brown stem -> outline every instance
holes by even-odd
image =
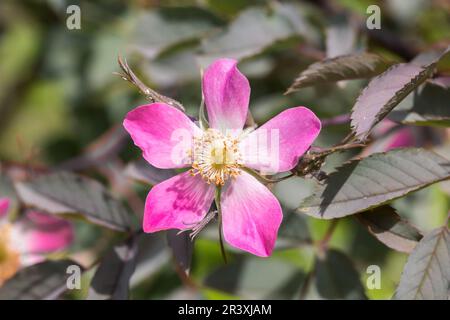
[[[317,243],[317,245],[319,252],[323,253],[327,251],[328,250],[328,246],[331,239],[335,230],[339,220],[337,219],[333,219],[328,227],[328,228],[321,240]]]
[[[153,103],[156,102],[162,102],[170,105],[184,112],[185,110],[181,103],[173,99],[160,94],[146,86],[134,73],[129,66],[126,60],[124,60],[118,55],[118,63],[123,72],[124,73],[115,73],[123,79],[129,82],[139,89],[140,92],[144,95],[146,99]]]
[[[329,126],[346,124],[350,122],[351,118],[350,119],[350,114],[342,114],[344,115],[340,115],[330,118],[321,120],[321,123],[323,127]]]

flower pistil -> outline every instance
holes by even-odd
[[[200,136],[195,136],[192,151],[192,168],[190,172],[194,176],[198,174],[209,184],[213,183],[217,185],[224,185],[227,179],[237,177],[240,173],[240,169],[242,165],[242,158],[238,144],[238,139],[234,138],[229,134],[225,135],[218,130],[209,128]]]

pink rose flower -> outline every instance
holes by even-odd
[[[146,200],[143,225],[143,230],[148,233],[169,229],[185,230],[202,221],[214,200],[216,188],[221,187],[221,206],[223,235],[226,242],[235,247],[263,257],[269,256],[273,249],[282,217],[282,211],[278,201],[271,191],[246,170],[246,168],[273,173],[289,171],[295,167],[299,159],[308,149],[321,130],[321,123],[312,111],[304,107],[297,107],[285,110],[259,128],[251,132],[243,129],[247,117],[250,94],[249,80],[237,69],[237,61],[229,59],[218,59],[205,70],[202,82],[202,87],[210,128],[206,129],[200,128],[185,114],[172,106],[162,103],[154,103],[137,107],[126,115],[124,126],[137,146],[142,149],[144,158],[152,165],[159,168],[192,168],[154,186],[149,193]]]
[[[423,145],[423,139],[421,139],[421,128],[418,128],[400,125],[388,119],[384,119],[380,124],[376,126],[372,134],[375,140],[375,141],[363,150],[361,156],[366,157],[374,153],[383,152],[399,148],[416,147]]]
[[[45,255],[62,250],[69,246],[73,240],[73,229],[71,224],[67,221],[54,216],[31,210],[27,211],[24,216],[12,223],[8,221],[8,209],[10,205],[10,200],[6,198],[0,198],[0,287],[7,280],[13,276],[20,268],[41,262],[45,259]]]

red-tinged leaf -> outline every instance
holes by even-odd
[[[299,75],[289,89],[287,90],[286,94],[296,91],[304,87],[310,86],[327,82],[335,82],[343,80],[350,80],[364,78],[369,78],[377,75],[384,71],[389,65],[389,63],[379,56],[371,53],[362,53],[360,54],[353,54],[340,56],[333,58],[326,59],[311,65]]]
[[[418,66],[413,64],[404,63],[394,65],[382,74],[373,79],[362,92],[354,105],[351,117],[351,126],[356,137],[360,140],[365,140],[374,126],[378,123],[395,107],[410,93],[431,76],[434,70],[434,63],[425,67]]]
[[[450,90],[430,83],[418,89],[399,104],[389,115],[389,119],[406,124],[416,125],[437,126],[442,126],[446,127],[450,126]]]
[[[124,231],[129,231],[132,227],[131,217],[132,213],[118,200],[113,198],[103,185],[89,178],[68,172],[58,172],[53,174],[43,175],[38,177],[30,181],[18,183],[16,188],[20,197],[25,204],[41,209],[54,214],[79,214],[89,221],[115,230]]]
[[[402,252],[410,253],[422,238],[422,234],[413,226],[399,216],[395,210],[395,209],[390,206],[385,205],[356,215],[356,218],[365,226],[372,235],[387,246],[395,250]]]
[[[332,219],[350,215],[383,205],[397,198],[401,197],[437,182],[450,178],[450,161],[430,151],[422,149],[409,148],[392,150],[386,153],[377,153],[365,158],[350,161],[329,175],[324,184],[318,186],[314,194],[305,199],[297,211],[320,219]]]
[[[167,233],[168,244],[172,251],[173,256],[180,269],[188,275],[189,274],[194,246],[194,240],[189,237],[189,232],[179,233],[179,230],[169,230]]]
[[[445,226],[434,230],[425,236],[419,243],[409,257],[402,274],[400,282],[395,295],[395,299],[404,300],[445,300],[449,299],[450,289],[450,230]]]
[[[125,300],[129,298],[129,285],[130,279],[135,270],[138,250],[138,242],[139,236],[132,236],[121,244],[113,247],[103,258],[92,280],[91,285],[87,299],[94,300]]]
[[[328,250],[323,257],[317,257],[316,260],[312,286],[309,291],[305,293],[305,298],[310,299],[338,299],[361,300],[366,299],[364,288],[361,283],[359,275],[352,262],[345,254],[336,250]]]
[[[130,162],[127,166],[125,170],[125,174],[129,177],[135,180],[152,185],[155,185],[176,175],[178,173],[172,169],[160,169],[153,166],[146,161],[142,159],[141,160]]]
[[[21,270],[12,278],[5,283],[0,289],[0,300],[55,300],[68,289],[67,283],[71,274],[68,268],[73,266],[81,271],[83,270],[78,264],[70,260],[61,260],[57,261],[46,261],[26,268]]]

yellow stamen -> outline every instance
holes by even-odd
[[[12,249],[11,250],[10,243],[11,227],[9,224],[5,224],[0,227],[0,287],[7,280],[16,274],[19,269],[20,265],[20,257],[19,253]]]
[[[234,178],[240,174],[240,170],[242,159],[238,146],[238,140],[229,135],[225,136],[220,132],[214,129],[209,129],[203,132],[202,136],[194,137],[194,145],[191,154],[193,160],[191,172],[192,175],[200,174],[201,176],[208,184],[213,183],[217,185],[224,185],[226,180],[231,177]]]

